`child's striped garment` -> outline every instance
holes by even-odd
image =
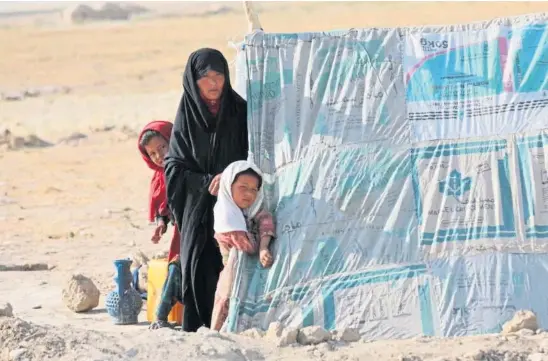
[[[230,294],[234,280],[237,259],[234,253],[230,253],[230,249],[234,247],[249,254],[253,254],[257,252],[259,247],[261,237],[267,236],[275,238],[275,229],[274,220],[272,214],[265,210],[261,210],[254,218],[250,220],[246,219],[248,232],[237,231],[218,234],[214,235],[219,244],[223,258],[223,263],[225,267],[220,275],[215,296],[215,301],[212,315],[211,328],[219,331],[228,315]]]

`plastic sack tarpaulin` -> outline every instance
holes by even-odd
[[[237,66],[240,92],[247,94],[251,159],[264,171],[267,206],[276,216],[278,238],[271,245],[276,260],[270,269],[262,269],[256,256],[240,255],[225,330],[237,332],[253,327],[266,329],[273,320],[294,327],[318,325],[330,330],[348,327],[357,328],[368,339],[412,337],[418,335],[452,336],[498,332],[517,309],[530,309],[537,313],[541,327],[548,327],[548,288],[542,286],[548,278],[548,168],[544,157],[548,139],[548,39],[546,14],[476,24],[429,28],[367,29],[325,33],[273,34],[258,32],[249,35],[238,53]]]

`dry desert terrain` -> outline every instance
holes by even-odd
[[[63,22],[59,13],[18,17],[16,22],[0,18],[0,94],[18,94],[26,89],[50,89],[49,93],[16,101],[0,101],[0,131],[9,130],[12,135],[23,137],[34,135],[52,145],[46,147],[32,142],[10,151],[5,143],[0,150],[0,303],[10,302],[18,319],[0,318],[0,359],[43,360],[49,356],[54,360],[215,360],[419,360],[453,360],[462,355],[480,360],[490,355],[498,360],[525,360],[528,354],[548,351],[548,338],[543,335],[489,336],[450,340],[420,339],[403,341],[361,342],[350,345],[324,344],[317,346],[278,348],[262,340],[204,332],[197,335],[186,335],[168,330],[146,331],[146,323],[125,327],[113,326],[104,310],[104,295],[113,288],[113,259],[127,256],[138,249],[150,254],[168,247],[168,236],[158,246],[150,243],[152,227],[146,220],[147,195],[150,172],[141,159],[136,146],[136,135],[140,127],[153,119],[173,119],[180,95],[182,74],[188,54],[198,48],[207,46],[221,49],[231,61],[235,53],[228,42],[241,40],[248,29],[241,2],[222,4],[230,10],[213,15],[167,11],[160,15],[119,22],[105,22],[79,25]],[[270,2],[257,5],[262,25],[267,32],[305,32],[360,27],[384,27],[462,23],[523,14],[548,11],[548,2]],[[91,313],[76,314],[68,310],[61,301],[61,290],[67,277],[76,272],[90,276],[102,292],[101,305]],[[2,271],[2,266],[44,263],[53,268],[45,271]],[[539,353],[534,360],[544,360]]]

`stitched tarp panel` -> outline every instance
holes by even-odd
[[[247,96],[251,159],[264,171],[267,207],[275,213],[278,237],[271,243],[275,261],[271,269],[262,269],[256,256],[239,255],[238,270],[225,329],[238,332],[251,327],[266,329],[273,320],[295,327],[319,325],[329,329],[355,327],[368,339],[413,337],[419,334],[449,336],[498,332],[517,309],[533,309],[542,327],[548,327],[547,288],[542,286],[548,277],[548,167],[544,158],[548,137],[548,35],[545,13],[474,24],[439,27],[381,29],[360,29],[323,33],[269,34],[258,32],[247,37],[239,52],[237,62],[238,90]]]

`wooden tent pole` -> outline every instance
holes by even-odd
[[[258,30],[262,30],[262,26],[261,25],[257,14],[253,6],[252,1],[243,1],[244,11],[245,11],[248,22],[248,29],[249,33],[253,33],[253,32]]]

